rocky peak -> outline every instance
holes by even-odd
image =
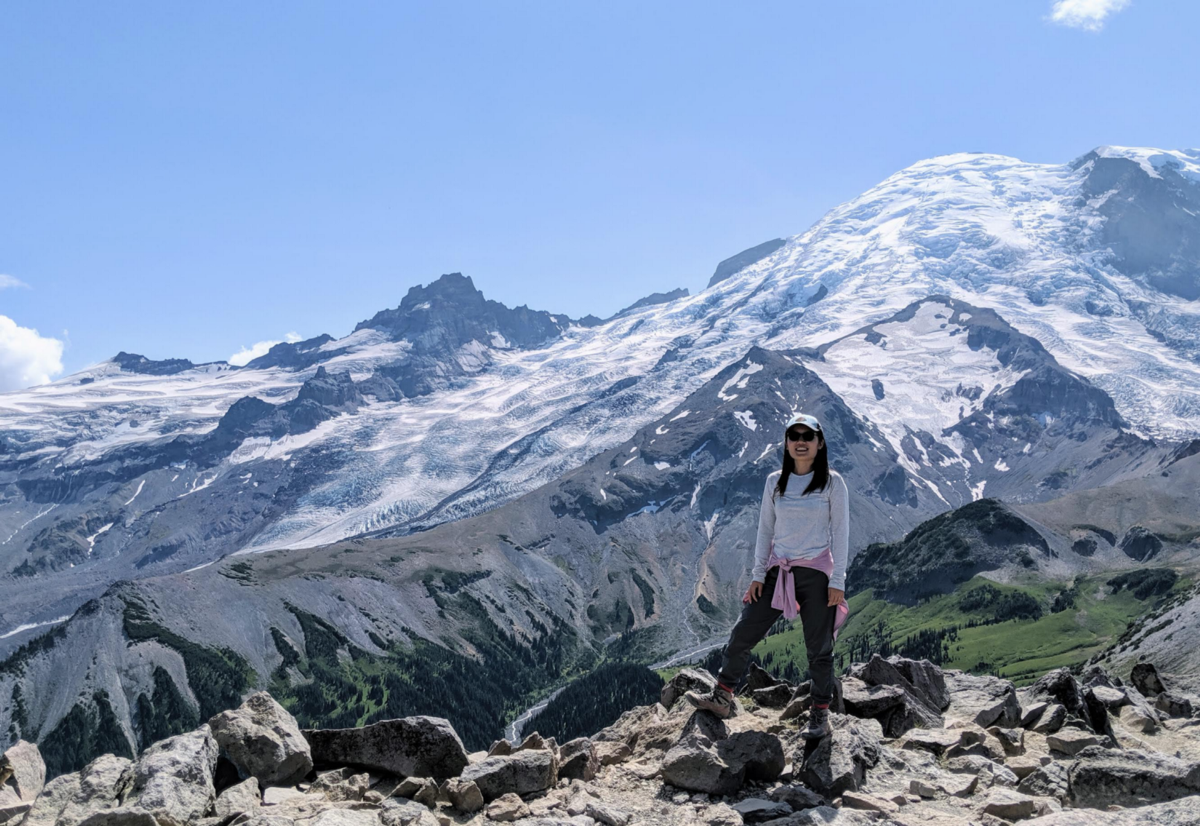
[[[186,359],[151,360],[142,355],[121,351],[111,360],[124,371],[157,376],[171,375],[191,369],[197,365]]]

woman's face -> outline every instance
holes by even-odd
[[[823,445],[823,440],[820,433],[814,431],[805,425],[798,424],[788,429],[786,437],[786,448],[789,454],[798,465],[807,466],[812,462]],[[802,438],[796,439],[792,437],[798,435]],[[805,437],[812,438],[806,442]]]

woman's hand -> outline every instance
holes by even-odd
[[[761,595],[764,582],[753,581],[746,592],[743,597],[743,603],[755,602]]]
[[[833,588],[828,588],[828,607],[832,607],[844,602],[844,592],[845,591]]]

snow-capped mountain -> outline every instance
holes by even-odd
[[[370,532],[405,533],[484,512],[561,476],[655,421],[752,348],[812,351],[806,365],[878,431],[897,456],[907,483],[944,507],[987,493],[1037,498],[1136,471],[1119,460],[1085,469],[1069,462],[1026,484],[1048,462],[1020,432],[1055,425],[1037,406],[1054,400],[1039,382],[1076,374],[1091,383],[1086,405],[1122,456],[1122,439],[1176,440],[1200,431],[1196,252],[1200,237],[1200,153],[1104,147],[1063,165],[1034,165],[995,155],[951,155],[915,164],[831,212],[808,231],[745,257],[753,262],[697,294],[630,309],[607,321],[579,319],[488,302],[469,279],[454,274],[410,291],[398,308],[378,313],[347,336],[284,344],[242,369],[176,360],[152,362],[127,354],[52,384],[0,396],[0,565],[0,630],[59,618],[113,581],[196,567],[228,553],[319,545]],[[981,346],[968,312],[948,303],[945,320],[927,306],[906,320],[895,315],[935,293],[993,313],[1015,332],[1039,342],[1056,367],[1038,366],[1029,346],[1016,355]]]

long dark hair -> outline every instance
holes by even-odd
[[[816,490],[823,491],[828,484],[829,472],[827,444],[822,431],[815,431],[820,445],[812,466],[812,478],[802,494],[803,496]],[[775,489],[777,495],[781,497],[785,495],[789,477],[795,470],[795,462],[787,448],[787,437],[785,432],[782,468],[781,474]]]

